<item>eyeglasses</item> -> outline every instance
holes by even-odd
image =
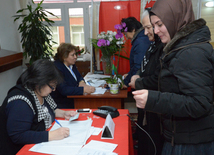
[[[54,87],[49,84],[47,84],[52,90],[53,91],[57,88],[55,87]]]

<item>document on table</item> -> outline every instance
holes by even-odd
[[[98,87],[99,88],[95,88],[95,92],[93,93],[90,94],[104,94],[105,93],[107,89],[106,88]]]
[[[80,150],[82,147],[82,145],[63,145],[57,146],[59,145],[55,146],[46,146],[46,145],[42,143],[38,143],[40,144],[37,144],[30,149],[30,151],[34,152],[43,153],[49,154],[60,155],[77,155]]]
[[[109,75],[95,74],[88,74],[83,78],[86,79],[90,79],[88,78],[92,79],[90,78],[95,79],[107,78],[111,76]]]
[[[95,127],[91,127],[91,135],[99,135],[99,134],[102,130],[102,128]]]
[[[87,81],[86,79],[86,84],[94,87],[98,87],[102,86],[106,84],[106,81],[104,80],[92,79],[88,79]]]
[[[47,153],[61,155],[68,155],[66,154],[72,155],[76,155],[75,152],[78,152],[82,146],[86,143],[87,140],[90,136],[90,132],[92,121],[93,120],[89,119],[85,121],[72,121],[58,120],[60,124],[64,127],[68,127],[70,130],[70,136],[61,140],[58,140],[41,143],[34,145],[30,150],[30,151],[43,153]],[[56,130],[57,129],[61,127],[59,125],[55,123],[51,129],[50,131]],[[59,151],[59,152],[57,151],[58,149]]]
[[[118,154],[113,152],[118,145],[119,144],[116,144],[105,142],[93,140],[92,140],[82,148],[78,154],[79,155],[116,155]]]

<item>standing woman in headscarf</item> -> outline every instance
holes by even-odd
[[[213,83],[214,75],[213,64],[214,58],[213,49],[210,43],[210,33],[209,29],[206,25],[206,22],[202,19],[195,20],[194,17],[191,0],[157,0],[153,7],[150,14],[151,22],[154,28],[154,32],[159,36],[161,40],[165,45],[161,59],[161,70],[159,76],[159,91],[148,90],[144,89],[133,92],[137,107],[153,112],[162,114],[161,117],[161,122],[165,141],[162,154],[167,155],[186,155],[205,154],[209,155],[214,154],[214,118],[213,95]]]

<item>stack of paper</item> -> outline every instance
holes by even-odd
[[[44,153],[60,155],[77,155],[77,154],[82,147],[90,136],[90,132],[92,121],[90,118],[89,120],[83,121],[72,121],[58,120],[60,124],[64,127],[68,127],[70,130],[70,136],[64,139],[60,140],[53,141],[41,143],[36,145],[30,149],[30,151]],[[52,127],[50,131],[51,131],[55,130],[59,128],[59,125],[55,123],[53,127]]]

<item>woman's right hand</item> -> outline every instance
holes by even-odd
[[[60,128],[53,131],[49,131],[49,141],[56,140],[60,140],[65,138],[69,136],[70,132],[69,128],[65,127],[60,127]]]
[[[94,92],[95,92],[95,87],[86,85],[85,87],[84,85],[84,93],[90,94]]]
[[[135,89],[135,83],[136,79],[140,78],[140,76],[138,75],[133,75],[131,78],[131,80],[129,84],[130,87],[134,89]]]

